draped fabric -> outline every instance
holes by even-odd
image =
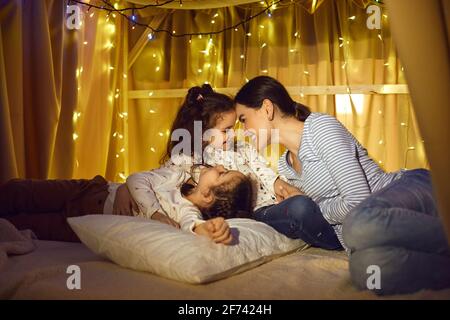
[[[170,2],[166,1],[146,0],[130,0],[127,2],[134,4],[138,7],[145,5],[165,4],[160,8],[167,9],[191,10],[220,8],[227,7],[250,4],[260,7],[266,7],[270,4],[274,3],[278,3],[278,0],[263,1],[247,0],[230,0],[226,1],[220,0],[186,0],[180,1],[178,0]],[[297,0],[296,2],[309,12],[314,13],[325,0]],[[371,3],[378,3],[373,0],[351,0],[354,4],[364,8]],[[284,4],[281,1],[280,4]]]
[[[450,0],[417,1],[394,0],[388,0],[387,4],[392,14],[393,35],[401,58],[406,68],[406,77],[411,90],[411,94],[418,120],[419,127],[426,141],[425,148],[427,152],[432,170],[432,176],[441,216],[445,222],[448,239],[450,243],[450,189],[449,185],[450,177],[449,169],[450,157],[449,147],[450,135],[449,125],[450,115],[449,105],[450,99]]]
[[[382,7],[382,25],[380,30],[365,27],[368,16],[364,7],[373,1],[285,1],[272,11],[272,17],[264,13],[238,29],[212,36],[175,38],[166,33],[157,33],[149,40],[149,31],[131,24],[120,15],[82,6],[83,23],[80,29],[69,30],[66,26],[66,2],[58,0],[5,0],[0,2],[0,182],[15,177],[40,178],[88,178],[100,173],[112,181],[122,181],[129,173],[156,168],[168,138],[168,132],[182,99],[178,98],[151,98],[152,91],[171,89],[184,89],[207,82],[218,88],[239,87],[248,79],[261,74],[275,77],[287,86],[315,86],[391,84],[407,84],[391,38],[389,9]],[[304,95],[301,91],[293,94],[295,99],[310,106],[313,111],[326,112],[338,117],[368,149],[371,155],[388,171],[428,166],[421,137],[408,94],[356,94],[350,91],[344,95]],[[183,10],[174,9],[150,8],[136,12],[138,22],[177,33],[221,30],[261,11],[261,6],[256,3],[210,9],[186,10],[189,1],[183,1]],[[135,99],[131,93],[137,90],[148,90],[148,99]],[[130,6],[129,2],[119,1],[119,7]],[[271,153],[273,163],[277,155]]]

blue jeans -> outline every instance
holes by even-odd
[[[309,245],[331,250],[337,249],[341,249],[342,247],[332,227],[324,218],[317,204],[307,196],[294,196],[283,201],[278,204],[267,206],[257,209],[254,213],[254,218],[269,225],[279,232],[292,239],[301,239]]]
[[[444,230],[435,203],[429,171],[424,169],[417,169],[404,172],[402,176],[382,189],[372,194],[349,213],[343,223],[343,240],[350,250],[350,274],[353,282],[360,289],[367,289],[368,278],[374,273],[368,271],[369,266],[378,266],[380,273],[380,288],[372,289],[378,294],[397,294],[408,293],[424,289],[440,289],[450,287],[450,250]]]

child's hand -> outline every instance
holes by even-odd
[[[178,229],[180,228],[180,225],[175,221],[166,215],[162,213],[158,212],[154,212],[151,218],[151,219],[156,220],[162,223],[164,223],[172,226]]]
[[[211,239],[215,242],[225,244],[225,245],[230,244],[233,238],[230,232],[229,226],[225,219],[221,217],[217,217],[209,220],[203,223],[198,225],[194,228],[194,232],[197,234],[206,236]]]
[[[300,195],[304,195],[299,189],[278,178],[275,182],[274,185],[275,194],[278,202],[280,202],[284,200],[293,196]]]
[[[139,212],[138,206],[132,197],[128,189],[127,185],[124,183],[117,188],[113,206],[113,215],[124,215],[133,216],[133,210]]]

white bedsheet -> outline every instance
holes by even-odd
[[[328,251],[312,248],[280,258],[248,271],[223,280],[204,285],[191,285],[169,280],[151,274],[126,269],[98,257],[89,251],[83,244],[45,241],[36,241],[37,249],[29,254],[10,257],[0,272],[0,298],[5,299],[270,299],[378,299],[376,295],[368,291],[358,292],[350,283],[348,271],[348,262],[345,253]],[[450,289],[439,291],[426,290],[410,295],[389,297],[389,299],[450,299]],[[81,290],[67,290],[66,282],[69,275],[66,272],[68,265],[77,264],[81,269]]]

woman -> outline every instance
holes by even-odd
[[[350,252],[350,270],[352,279],[359,288],[367,288],[370,266],[379,266],[381,274],[381,286],[375,286],[375,292],[381,294],[405,293],[425,288],[437,289],[450,286],[450,256],[449,249],[433,198],[429,172],[424,169],[386,173],[369,156],[366,150],[338,120],[326,114],[311,113],[307,107],[292,100],[287,91],[276,79],[261,75],[251,80],[242,87],[235,98],[237,116],[247,130],[253,130],[259,148],[278,142],[287,149],[279,161],[279,173],[287,177],[291,183],[316,202],[325,218],[334,228],[342,244]],[[262,133],[277,129],[279,141],[271,141],[271,136]]]

